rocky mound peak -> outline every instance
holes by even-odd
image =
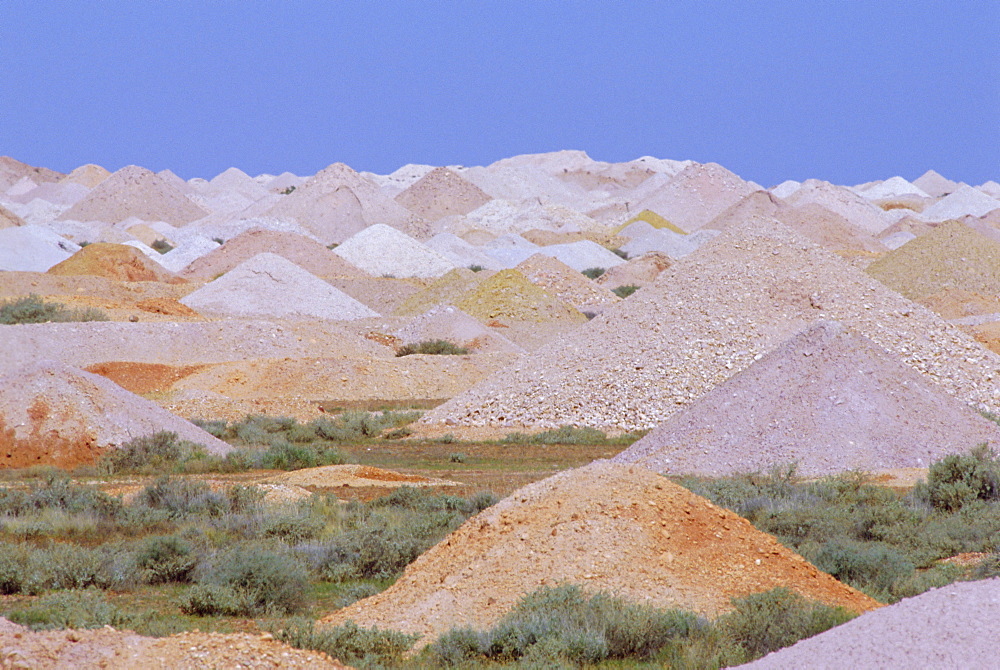
[[[147,169],[136,166],[127,166],[109,176],[91,190],[89,194],[59,216],[59,220],[92,221],[101,221],[109,223],[119,223],[131,217],[135,217],[144,221],[163,221],[175,225],[183,225],[207,216],[208,212],[199,207],[181,192]]]

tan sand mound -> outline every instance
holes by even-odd
[[[654,282],[661,272],[669,268],[674,261],[664,253],[653,251],[628,260],[625,264],[610,268],[596,279],[596,283],[611,289],[628,285],[645,286]]]
[[[960,222],[950,221],[888,253],[868,266],[867,272],[890,288],[913,300],[920,300],[945,289],[960,289],[984,295],[1000,295],[1000,244],[989,239]]]
[[[825,248],[834,251],[858,250],[876,253],[883,253],[889,250],[880,241],[853,225],[845,218],[817,204],[810,203],[799,206],[785,206],[776,208],[774,215],[776,219]]]
[[[582,274],[556,258],[540,254],[534,254],[513,268],[520,272],[532,283],[560,300],[573,306],[582,311],[599,311],[621,300],[608,289],[597,284]]]
[[[227,240],[223,245],[194,261],[179,274],[190,279],[211,280],[258,254],[267,252],[279,255],[318,277],[346,276],[353,277],[369,277],[368,273],[354,266],[319,243],[291,232],[253,229]]]
[[[309,669],[314,668],[340,669],[345,667],[321,652],[301,650],[279,642],[269,633],[257,635],[242,633],[233,634],[185,632],[162,638],[143,637],[130,631],[119,631],[109,627],[77,630],[69,629],[36,632],[0,618],[0,656],[4,668],[62,669],[75,668],[103,668],[119,670],[201,670],[205,668]]]
[[[840,670],[844,668],[996,668],[996,641],[1000,636],[1000,578],[979,581],[959,582],[931,590],[870,613],[768,655],[749,664],[737,667],[764,670],[797,670],[804,668],[819,670]]]
[[[412,563],[392,587],[324,618],[322,624],[340,624],[346,621],[421,634],[423,646],[453,627],[485,628],[495,623],[523,596],[543,586],[574,582],[589,590],[607,591],[629,600],[665,608],[681,608],[712,618],[730,609],[732,599],[784,586],[810,598],[861,613],[879,607],[877,602],[820,571],[744,519],[643,468],[598,461],[585,467],[566,471],[527,486],[474,517]]]
[[[63,183],[74,183],[82,185],[92,189],[109,177],[112,173],[101,166],[93,164],[86,164],[76,168],[59,181]]]
[[[199,318],[200,316],[197,312],[184,305],[175,299],[169,298],[152,298],[150,299],[140,300],[135,303],[136,308],[148,313],[189,318]]]
[[[970,291],[954,288],[949,288],[936,292],[918,301],[945,319],[959,319],[972,316],[981,315],[1000,314],[1000,295],[983,295]]]
[[[208,212],[198,206],[177,189],[147,169],[136,166],[127,166],[114,173],[99,184],[85,197],[59,216],[58,220],[91,221],[101,221],[109,223],[119,223],[131,217],[146,221],[162,221],[179,226],[207,216]]]
[[[656,282],[578,328],[563,335],[509,368],[424,415],[421,422],[472,425],[551,427],[569,423],[604,429],[650,429],[815,320],[836,320],[899,356],[911,367],[940,384],[949,394],[975,406],[1000,411],[1000,359],[925,308],[913,303],[772,219],[752,219],[734,226],[661,274]]]
[[[262,481],[267,484],[283,484],[304,487],[329,488],[340,487],[372,487],[397,488],[402,486],[421,487],[444,486],[456,486],[460,483],[447,480],[406,474],[369,466],[357,465],[334,465],[294,470]]]
[[[0,156],[0,191],[4,191],[24,177],[28,177],[37,184],[48,182],[56,183],[66,175],[47,168],[31,166],[8,156]]]
[[[0,379],[0,467],[27,467],[33,465],[51,465],[67,468],[95,462],[104,450],[117,447],[134,438],[162,431],[176,432],[179,438],[204,445],[211,454],[223,455],[232,450],[229,445],[181,418],[95,374],[51,361],[41,361],[13,370]]]
[[[186,281],[170,272],[132,246],[108,243],[94,243],[83,247],[69,258],[51,267],[47,273],[61,276],[76,275],[91,275],[121,281],[137,282],[142,281],[152,281],[168,283],[182,283]]]
[[[493,199],[478,187],[447,168],[439,167],[432,170],[400,193],[395,196],[395,200],[428,222],[433,222],[446,216],[467,214]]]
[[[797,463],[797,473],[811,478],[852,470],[873,472],[896,468],[925,467],[949,454],[962,453],[980,443],[1000,444],[1000,427],[965,404],[947,395],[938,386],[868,339],[831,322],[825,321],[812,325],[686,407],[612,460],[622,463],[635,463],[665,474],[729,475],[741,472],[768,472],[773,466]]]
[[[471,290],[465,293],[455,304],[466,313],[484,322],[492,320],[530,322],[553,322],[583,323],[587,318],[577,309],[533,284],[518,270],[503,270],[493,275]]]

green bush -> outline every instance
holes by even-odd
[[[22,608],[11,611],[6,617],[16,623],[27,626],[35,630],[59,629],[70,628],[74,629],[95,628],[110,626],[117,628],[131,628],[138,620],[107,601],[103,594],[95,589],[75,592],[63,592],[46,595]]]
[[[602,444],[608,441],[607,436],[602,431],[589,427],[584,427],[564,425],[558,428],[531,435],[518,432],[508,434],[500,441],[504,443],[517,444],[549,444],[582,445]]]
[[[484,270],[484,266],[476,264],[474,264],[469,266],[469,269],[474,272],[480,272]]]
[[[968,454],[954,454],[932,464],[930,468],[926,485],[926,495],[931,505],[939,509],[954,511],[976,500],[991,501],[1000,499],[1000,460],[995,452],[985,443],[973,448]]]
[[[61,303],[47,302],[34,293],[29,296],[13,300],[0,302],[0,325],[24,324],[54,322],[70,322],[109,321],[108,316],[99,310],[92,308],[82,309],[70,309]]]
[[[856,588],[887,592],[896,581],[908,577],[914,573],[914,565],[900,552],[882,542],[863,542],[852,540],[834,540],[823,545],[815,555],[810,557],[817,568]]]
[[[707,624],[692,613],[658,609],[636,604],[602,593],[587,595],[576,584],[542,588],[526,596],[493,628],[482,633],[461,629],[449,632],[431,646],[429,656],[442,664],[453,665],[481,658],[496,662],[567,662],[576,665],[592,664],[611,659],[649,660],[672,642],[687,637]]]
[[[164,239],[157,239],[150,245],[152,249],[156,251],[161,254],[165,254],[175,248]]]
[[[463,347],[458,346],[453,343],[446,340],[437,339],[435,340],[427,340],[412,344],[407,344],[397,349],[396,356],[399,357],[416,354],[437,355],[464,355],[470,353],[468,349]]]
[[[593,280],[598,278],[606,271],[605,268],[594,267],[585,269],[582,272],[583,275]]]
[[[628,260],[629,256],[628,252],[620,248],[615,248],[610,250],[624,260]]]
[[[291,614],[301,611],[305,606],[309,583],[307,571],[295,555],[289,551],[261,545],[248,544],[234,547],[217,553],[199,567],[196,586],[189,590],[181,605],[183,611],[196,614],[221,614],[237,616],[257,616],[265,614]]]
[[[208,484],[202,481],[190,479],[179,479],[163,476],[141,490],[136,499],[136,504],[151,509],[166,511],[173,518],[184,517],[192,514],[218,516],[228,510],[227,499],[221,494],[212,492]]]
[[[732,601],[736,610],[717,619],[716,623],[730,639],[743,648],[749,656],[748,660],[762,656],[843,623],[853,618],[852,614],[841,608],[835,608],[809,601],[787,588],[781,587]]]
[[[320,651],[347,664],[364,668],[371,667],[384,667],[399,663],[405,653],[419,637],[395,631],[361,628],[353,622],[348,622],[342,626],[317,628],[314,622],[306,620],[292,620],[283,628],[274,630],[273,633],[277,639],[296,648]]]
[[[176,432],[161,431],[150,435],[135,438],[115,449],[110,450],[103,455],[98,463],[99,469],[108,474],[141,473],[146,474],[167,469],[177,469],[180,464],[190,461],[203,460],[207,458],[207,454],[203,446],[187,441],[179,441]]]
[[[191,544],[182,537],[172,535],[170,536],[152,536],[144,538],[140,543],[136,551],[135,561],[136,567],[140,572],[141,581],[152,584],[175,582],[188,582],[198,562]]]
[[[623,299],[628,297],[637,291],[640,287],[634,284],[630,284],[626,285],[621,285],[611,290],[617,296]]]

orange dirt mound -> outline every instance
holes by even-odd
[[[739,516],[643,468],[598,461],[582,468],[567,471],[527,486],[473,518],[411,564],[392,587],[324,618],[321,623],[337,625],[353,619],[357,624],[421,634],[420,646],[456,626],[484,629],[499,620],[521,597],[543,586],[572,583],[663,608],[681,608],[712,618],[732,608],[731,599],[783,586],[815,600],[863,613],[881,604],[818,569]]]
[[[171,316],[196,317],[200,316],[196,311],[186,306],[174,299],[166,298],[152,298],[136,302],[136,307],[141,310],[146,312]]]
[[[163,268],[132,246],[108,243],[95,243],[86,246],[69,258],[51,267],[47,272],[57,275],[90,275],[123,281],[154,281],[168,283],[185,283],[186,281]]]
[[[198,372],[207,367],[203,365],[181,366],[173,366],[151,363],[123,362],[107,362],[89,366],[83,369],[89,372],[100,375],[114,382],[123,388],[135,394],[144,394],[168,390],[175,382],[191,374]]]
[[[457,484],[451,481],[401,473],[368,466],[356,465],[332,465],[298,470],[271,477],[263,483],[282,484],[325,488],[340,487],[385,487],[394,488],[400,486],[449,486]]]

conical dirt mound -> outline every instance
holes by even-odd
[[[961,290],[984,295],[1000,295],[1000,244],[989,239],[960,222],[951,221],[941,224],[929,232],[886,254],[867,267],[866,272],[884,284],[908,298],[921,301],[942,290]]]
[[[106,169],[98,165],[92,164],[87,164],[76,168],[70,173],[60,180],[61,183],[74,183],[82,185],[92,189],[109,177],[112,173]]]
[[[414,277],[427,278],[438,277],[456,268],[454,263],[446,257],[406,234],[388,225],[375,224],[358,232],[334,249],[334,253],[374,276],[390,275],[396,277]]]
[[[485,628],[495,623],[525,595],[543,586],[571,583],[659,607],[689,610],[712,618],[730,609],[732,599],[784,586],[810,598],[858,612],[875,609],[879,603],[823,573],[742,518],[641,467],[599,462],[562,473],[525,487],[470,520],[416,560],[390,589],[358,602],[321,620],[328,625],[352,620],[362,626],[374,626],[421,634],[423,646],[453,627]]]
[[[465,215],[493,199],[478,187],[446,168],[438,167],[395,196],[395,200],[428,222],[432,222],[449,215]]]
[[[703,226],[741,199],[754,191],[753,187],[725,168],[714,163],[690,165],[672,178],[661,188],[639,202],[635,207],[654,211],[684,231],[690,232]]]
[[[226,316],[310,317],[327,319],[352,320],[379,315],[375,312],[341,291],[282,257],[272,253],[261,253],[242,263],[226,274],[183,298],[179,301],[202,314]]]
[[[456,306],[468,314],[484,322],[495,320],[506,321],[537,322],[565,321],[571,323],[581,323],[587,320],[581,312],[528,281],[524,275],[516,270],[503,270],[493,275],[464,295],[456,302]]]
[[[414,318],[405,326],[396,331],[395,335],[404,343],[415,343],[427,340],[444,340],[476,352],[511,353],[524,353],[525,350],[498,333],[494,332],[479,321],[452,305],[438,305],[427,312]]]
[[[456,268],[434,280],[424,288],[406,299],[393,313],[398,316],[417,316],[438,305],[457,302],[466,293],[486,280],[485,273],[472,271],[466,268]]]
[[[204,445],[210,453],[223,455],[231,450],[230,446],[187,421],[166,411],[155,404],[125,390],[103,377],[53,361],[43,361],[12,370],[0,379],[0,467],[20,468],[35,465],[50,465],[67,468],[95,462],[106,449],[117,447],[134,438],[162,431],[173,431],[182,439]]]
[[[101,221],[109,223],[118,223],[132,217],[147,221],[164,221],[173,225],[183,225],[207,216],[207,212],[196,205],[177,189],[150,171],[137,166],[127,166],[109,176],[94,188],[89,194],[60,216],[58,220]]]
[[[656,283],[604,312],[575,331],[567,333],[517,364],[426,414],[422,421],[484,426],[520,425],[550,427],[571,423],[605,429],[650,429],[812,322],[822,319],[836,320],[901,357],[911,367],[937,381],[951,395],[975,405],[1000,409],[1000,359],[923,307],[908,300],[771,219],[753,219],[735,226],[661,274]]]
[[[520,272],[533,284],[541,288],[550,294],[582,311],[599,311],[621,300],[608,289],[595,283],[579,272],[556,258],[541,254],[534,254],[517,265],[514,269]]]
[[[69,258],[51,267],[47,273],[64,276],[79,275],[92,275],[120,281],[153,281],[169,283],[185,283],[184,279],[178,277],[132,246],[108,243],[93,243],[82,248]]]
[[[614,458],[616,462],[635,463],[662,473],[723,476],[741,472],[767,471],[773,466],[797,462],[797,473],[809,477],[830,475],[850,470],[876,471],[894,468],[925,467],[948,454],[964,452],[982,442],[1000,444],[1000,428],[963,403],[944,394],[941,389],[877,345],[834,322],[818,322],[781,345],[742,372],[725,381]]]

